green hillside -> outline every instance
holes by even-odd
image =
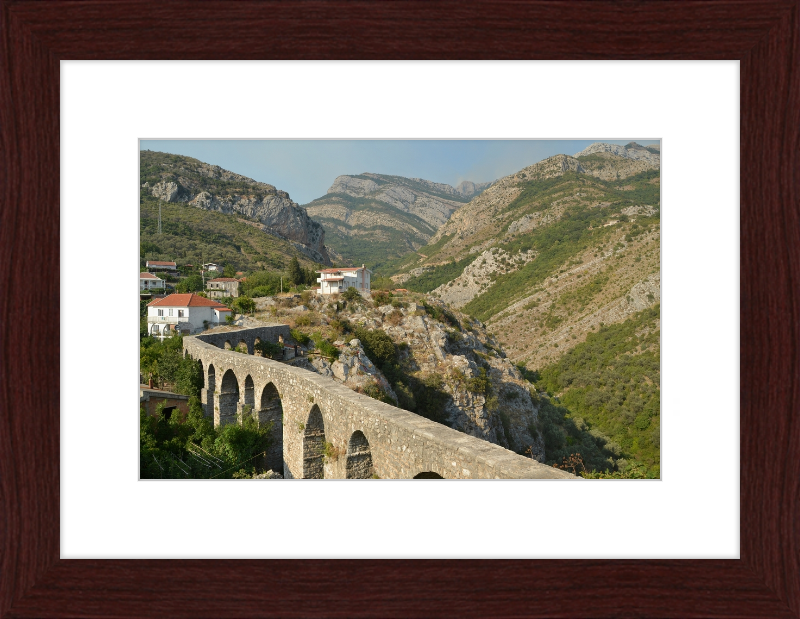
[[[605,447],[620,457],[643,465],[646,476],[657,478],[660,472],[660,312],[658,306],[641,312],[624,322],[604,327],[567,353],[558,361],[542,369],[537,386],[553,394],[568,411],[565,417],[573,420],[573,425],[590,430],[595,429],[612,440]],[[544,434],[548,457],[555,458],[560,454],[585,452],[583,446],[571,439],[575,434],[548,426]],[[626,463],[616,464],[624,469]]]
[[[297,257],[303,267],[316,268],[317,264],[303,255],[287,241],[268,234],[256,227],[255,223],[240,215],[231,215],[194,208],[183,203],[161,203],[162,221],[162,234],[157,234],[159,204],[158,200],[142,191],[140,213],[140,261],[143,268],[145,260],[174,260],[181,264],[189,263],[196,266],[204,262],[214,262],[233,266],[237,271],[270,270],[286,270],[293,257]]]

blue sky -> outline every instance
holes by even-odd
[[[455,186],[465,179],[477,182],[493,181],[555,154],[573,155],[597,141],[623,145],[631,141],[646,145],[657,143],[654,139],[631,138],[620,140],[304,140],[140,140],[140,148],[189,156],[274,186],[287,192],[296,203],[305,204],[325,194],[337,176],[368,172],[420,178]]]

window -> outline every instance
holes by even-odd
[[[164,314],[164,310],[162,309],[158,309],[158,316],[163,316]]]
[[[171,308],[167,311],[169,312],[169,316],[172,316],[173,314],[173,309]]]
[[[184,315],[184,310],[178,310],[178,317],[183,317]]]

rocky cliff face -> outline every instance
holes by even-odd
[[[316,296],[303,301],[295,299],[296,306],[270,298],[257,299],[259,310],[256,317],[268,321],[279,319],[304,331],[324,333],[341,352],[335,362],[314,354],[315,346],[309,343],[305,357],[294,361],[305,368],[330,377],[355,390],[368,393],[370,385],[377,385],[391,400],[403,402],[397,389],[406,390],[408,385],[391,384],[367,357],[359,340],[340,331],[345,324],[387,334],[399,349],[399,363],[405,373],[420,382],[434,382],[443,395],[443,422],[457,430],[524,454],[529,449],[537,460],[544,461],[544,444],[539,428],[537,397],[531,386],[506,356],[497,339],[488,333],[482,324],[457,312],[453,312],[431,297],[424,298],[433,312],[447,310],[451,318],[449,324],[433,317],[419,300],[376,306],[372,300],[343,303],[339,300]],[[411,397],[422,397],[418,392]]]
[[[304,246],[306,255],[317,261],[331,264],[325,245],[325,232],[322,226],[311,218],[306,210],[291,200],[288,193],[277,189],[272,185],[254,180],[216,166],[207,164],[191,158],[147,151],[142,151],[142,176],[147,179],[142,185],[143,190],[155,197],[166,202],[184,203],[197,208],[229,214],[240,214],[258,221],[266,232],[279,236]]]
[[[454,189],[464,197],[471,198],[481,193],[492,184],[491,182],[479,183],[475,183],[471,181],[463,181]]]
[[[359,175],[346,175],[337,177],[325,195],[305,205],[310,216],[323,224],[328,232],[327,243],[335,250],[349,257],[355,263],[375,264],[387,258],[387,254],[398,256],[414,251],[426,243],[441,225],[459,208],[473,196],[479,194],[489,183],[477,184],[466,181],[461,183],[458,188],[422,179],[366,173]]]

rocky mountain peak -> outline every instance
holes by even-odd
[[[608,153],[628,159],[645,161],[657,167],[660,166],[660,155],[652,152],[646,148],[633,141],[625,146],[616,145],[599,142],[591,145],[582,151],[573,156],[578,158],[594,154]]]
[[[258,221],[262,226],[263,231],[289,240],[299,244],[298,248],[315,261],[331,264],[325,245],[325,232],[322,226],[311,218],[304,208],[292,201],[288,193],[273,186],[189,157],[142,150],[141,155],[141,177],[147,179],[142,185],[142,189],[160,200],[173,203],[185,203],[192,207],[229,214],[237,213]]]

